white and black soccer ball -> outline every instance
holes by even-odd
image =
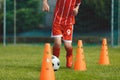
[[[59,58],[55,57],[57,56],[52,55],[52,64],[54,71],[57,71],[58,70],[60,66],[60,62]]]

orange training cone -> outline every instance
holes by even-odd
[[[40,80],[55,80],[55,77],[52,65],[51,55],[52,57],[51,52],[50,44],[48,43],[46,43],[44,49],[44,53],[42,61],[42,64],[40,76]]]
[[[74,70],[76,70],[85,71],[86,69],[86,65],[85,61],[83,48],[82,41],[83,40],[78,40],[78,45],[76,53],[76,56],[75,60],[76,58],[74,65]]]
[[[109,65],[110,64],[109,59],[108,53],[107,40],[105,37],[102,41],[102,46],[100,56],[99,64],[105,65]]]

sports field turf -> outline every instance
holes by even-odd
[[[0,47],[0,80],[39,80],[40,71],[41,67],[41,65],[43,54],[44,45],[25,45],[22,44],[18,45],[8,45],[5,47],[4,48],[1,44]],[[120,47],[115,48],[109,47],[108,46],[108,50],[110,61],[110,65],[108,66],[99,65],[98,63],[100,54],[101,47],[100,45],[98,46],[83,46],[84,50],[84,54],[86,62],[87,67],[87,71],[74,71],[74,69],[67,69],[65,66],[65,51],[63,46],[62,46],[60,58],[61,64],[60,69],[57,71],[55,73],[56,80],[120,80]],[[76,53],[76,46],[74,46],[74,56]]]

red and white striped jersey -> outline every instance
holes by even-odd
[[[57,0],[56,7],[54,13],[53,25],[55,23],[59,24],[68,25],[73,25],[75,22],[75,16],[73,14],[73,10],[75,7],[75,5],[80,5],[81,4],[81,0]]]

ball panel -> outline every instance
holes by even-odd
[[[58,70],[60,66],[60,62],[59,58],[55,57],[57,56],[52,55],[52,63],[54,71],[57,71]]]

